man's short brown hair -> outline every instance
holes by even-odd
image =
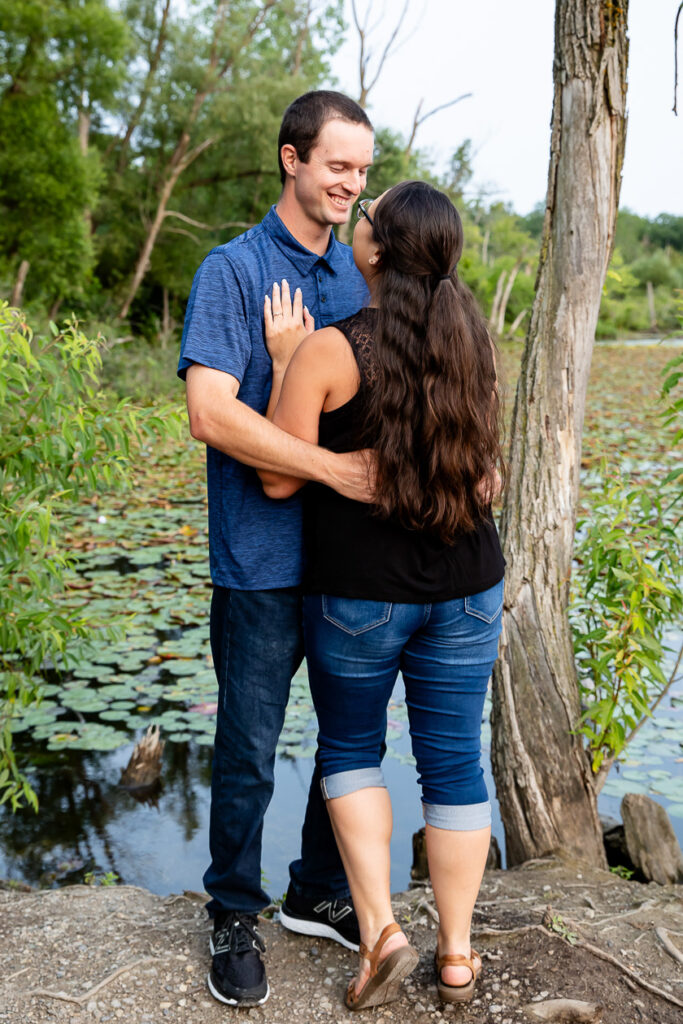
[[[366,113],[358,103],[341,93],[328,90],[318,90],[305,93],[293,101],[285,111],[280,129],[278,141],[278,159],[281,181],[284,186],[286,174],[280,153],[283,145],[290,145],[294,147],[298,157],[303,163],[307,163],[312,149],[325,123],[333,119],[338,119],[355,124],[361,124],[373,131],[373,127]]]

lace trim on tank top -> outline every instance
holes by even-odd
[[[351,347],[358,366],[362,389],[370,388],[374,385],[377,375],[377,369],[374,350],[374,338],[377,322],[377,309],[369,307],[364,307],[353,315],[337,322],[333,325],[344,334]]]

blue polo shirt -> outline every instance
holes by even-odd
[[[351,315],[367,302],[367,288],[353,261],[351,248],[338,242],[332,232],[326,253],[321,257],[302,246],[286,228],[273,207],[259,225],[209,253],[197,271],[188,302],[177,374],[184,379],[188,366],[197,363],[229,373],[240,381],[239,399],[263,415],[267,409],[272,379],[272,364],[265,345],[263,303],[265,293],[272,293],[272,284],[286,278],[292,291],[301,286],[304,301],[319,328]],[[272,589],[300,584],[302,568],[301,498],[297,495],[283,501],[266,498],[256,471],[207,445],[207,478],[209,509],[210,574],[215,585],[245,590]]]

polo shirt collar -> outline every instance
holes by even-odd
[[[262,223],[265,229],[279,249],[290,261],[302,276],[306,275],[319,263],[324,264],[334,274],[343,269],[343,251],[332,230],[326,252],[322,256],[312,252],[300,243],[286,227],[276,211],[274,204],[264,218]]]

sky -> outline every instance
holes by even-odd
[[[389,58],[369,98],[368,113],[375,124],[409,134],[418,102],[423,99],[425,112],[468,91],[473,96],[434,116],[421,125],[415,145],[432,153],[438,168],[445,166],[449,156],[466,137],[472,140],[475,153],[473,191],[484,190],[490,201],[505,201],[523,215],[545,199],[550,137],[554,19],[554,0],[411,0],[397,51]],[[630,0],[629,16],[628,127],[620,205],[650,218],[662,212],[683,216],[683,14],[681,20],[679,46],[679,117],[672,114],[674,71],[673,27],[679,0]],[[345,0],[348,34],[331,65],[340,89],[357,98],[359,90],[357,34],[352,24],[350,0]],[[385,13],[369,42],[371,47],[380,54],[401,10],[401,0],[356,0],[360,15],[372,1],[375,22]]]

